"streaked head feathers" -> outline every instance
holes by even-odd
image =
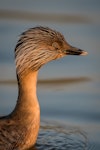
[[[20,76],[27,74],[32,71],[36,71],[43,65],[52,60],[62,57],[66,55],[84,55],[87,53],[85,52],[69,45],[64,38],[64,37],[61,33],[51,29],[47,27],[40,27],[42,26],[38,27],[31,28],[28,30],[22,33],[18,42],[16,46],[15,51],[16,64],[17,74]]]
[[[35,71],[39,69],[42,65],[52,60],[60,57],[60,53],[59,52],[63,46],[63,44],[65,41],[63,35],[58,32],[51,29],[47,27],[34,27],[36,28],[32,28],[22,33],[20,38],[17,44],[15,49],[15,53],[16,63],[17,73],[21,75],[24,73],[26,73],[33,70]]]

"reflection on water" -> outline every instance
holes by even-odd
[[[43,122],[42,123],[39,134],[36,145],[35,147],[30,149],[31,150],[87,150],[88,144],[86,133],[81,130],[81,129],[73,127],[66,127],[55,124]]]
[[[91,80],[89,77],[74,77],[72,78],[66,78],[52,79],[46,79],[38,80],[38,84],[39,86],[42,85],[49,85],[47,84],[54,86],[56,85],[56,87],[58,83],[58,85],[62,85],[67,84],[65,85],[71,84],[85,82],[87,82]],[[10,84],[10,85],[18,83],[15,81],[17,80],[0,80],[0,84]]]
[[[16,19],[21,20],[30,21],[34,20],[39,21],[37,20],[42,21],[40,20],[44,21],[42,20],[48,21],[59,22],[59,21],[63,23],[77,23],[75,22],[79,23],[77,22],[82,23],[91,23],[92,21],[91,19],[89,20],[90,19],[85,16],[79,15],[73,15],[69,14],[71,15],[65,14],[60,15],[62,14],[55,14],[39,13],[31,13],[27,12],[23,11],[25,12],[20,11],[6,10],[0,10],[0,18],[4,18],[2,19],[7,18],[7,19],[10,18],[8,19],[18,20]]]
[[[40,72],[40,79],[38,83],[39,92],[38,95],[40,101],[41,111],[41,118],[44,118],[54,120],[61,122],[61,126],[53,122],[48,123],[42,122],[36,146],[30,150],[100,150],[100,64],[100,24],[99,13],[95,12],[98,10],[100,2],[95,0],[91,1],[92,0],[87,1],[87,0],[82,1],[76,0],[75,3],[72,1],[64,1],[64,0],[56,2],[55,0],[53,2],[54,5],[48,5],[47,9],[45,3],[53,3],[49,1],[44,0],[40,1],[41,5],[37,3],[38,9],[33,3],[36,1],[28,1],[28,6],[25,0],[23,1],[24,5],[20,6],[20,12],[17,3],[19,1],[9,4],[9,9],[3,9],[2,4],[4,1],[0,4],[0,46],[0,114],[4,115],[10,112],[15,106],[18,92],[16,84],[13,57],[13,50],[15,46],[17,40],[17,36],[26,29],[33,26],[40,25],[49,26],[62,32],[65,36],[70,41],[74,44],[79,47],[87,50],[89,54],[87,57],[71,57],[48,64],[48,66],[43,68]],[[67,125],[63,126],[63,123],[72,125],[70,127]],[[67,10],[70,10],[70,13],[67,13]],[[56,6],[61,3],[60,7]],[[16,10],[13,8],[18,8]],[[16,5],[15,7],[12,5]],[[77,126],[81,128],[75,127]],[[33,7],[35,10],[34,12]]]

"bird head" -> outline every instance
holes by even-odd
[[[52,60],[54,60],[63,57],[67,55],[85,55],[88,53],[80,49],[74,47],[68,44],[64,37],[61,33],[51,29],[47,27],[34,27],[22,33],[20,38],[16,46],[15,51],[16,64],[17,72],[20,76],[30,72],[31,71],[35,71],[39,70],[40,67]]]

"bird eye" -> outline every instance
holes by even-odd
[[[52,43],[52,46],[56,49],[58,50],[59,48],[59,46],[57,42],[53,42],[55,43]]]

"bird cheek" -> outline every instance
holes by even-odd
[[[59,59],[65,56],[61,53],[59,53],[57,57],[57,59]]]
[[[60,57],[60,58],[64,57],[64,56],[61,52]]]
[[[64,54],[62,50],[61,49],[60,53],[59,53],[61,58],[65,56],[65,52]]]

